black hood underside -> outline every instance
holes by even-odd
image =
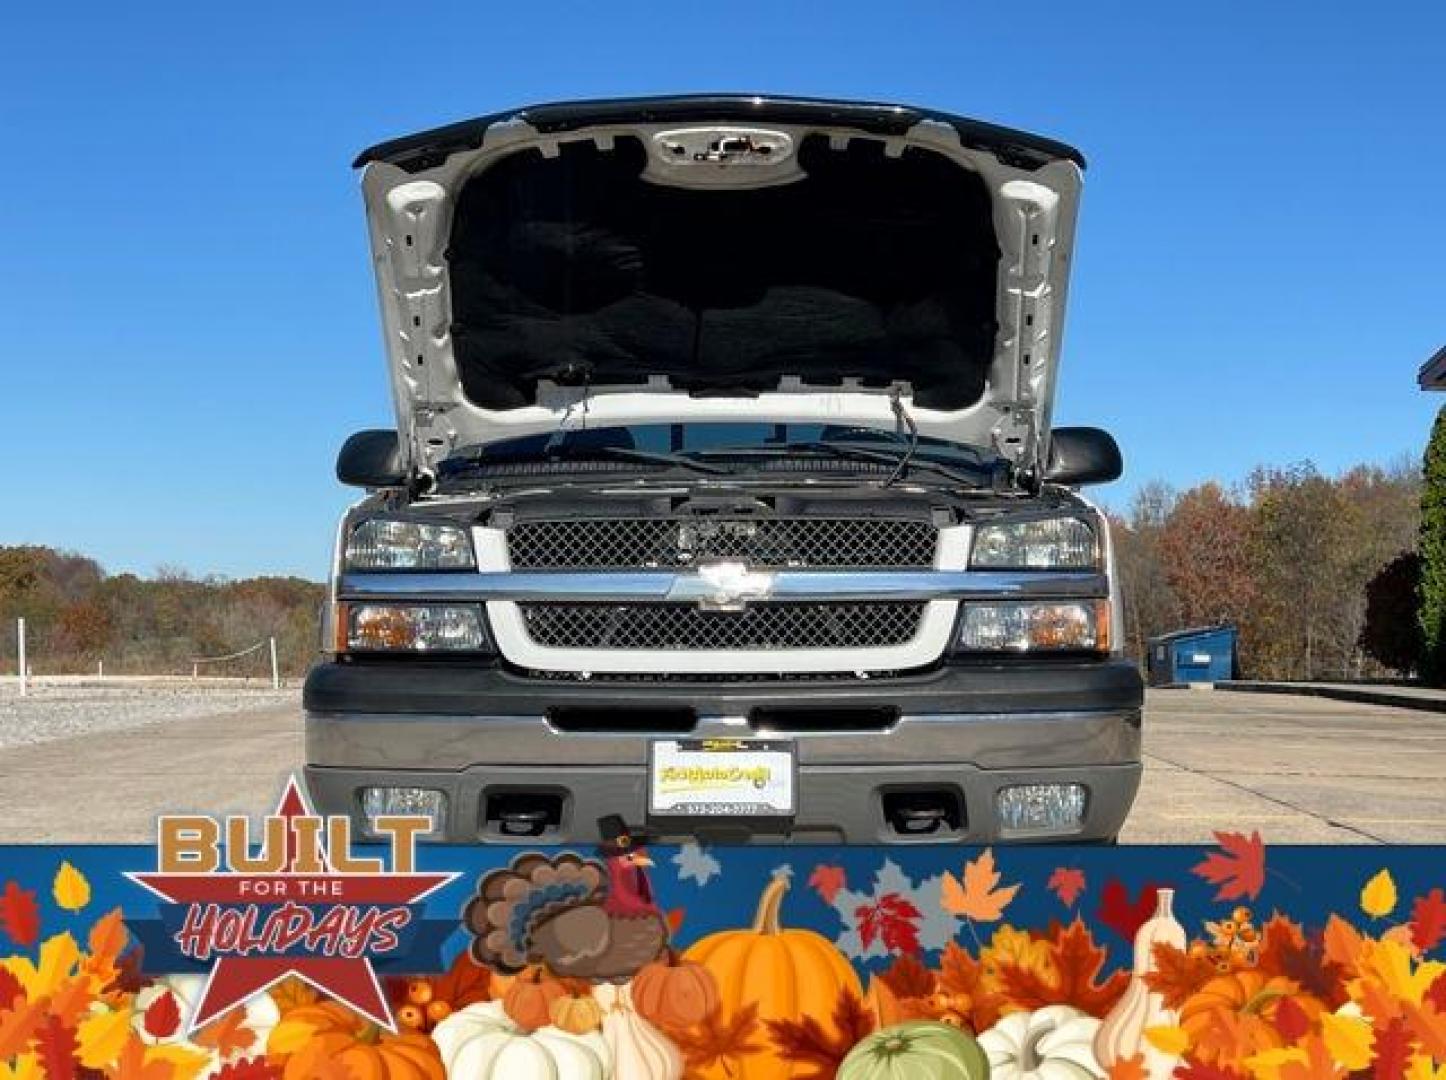
[[[983,394],[996,339],[996,279],[1000,257],[988,189],[980,176],[939,153],[913,147],[892,158],[881,140],[854,138],[838,149],[816,134],[798,146],[803,178],[781,186],[718,190],[672,187],[643,180],[647,151],[638,139],[620,136],[610,150],[590,141],[566,142],[552,158],[532,148],[510,155],[470,178],[459,195],[447,253],[452,289],[454,349],[464,393],[477,406],[500,411],[534,404],[540,381],[569,386],[637,386],[661,375],[671,387],[701,394],[745,394],[778,389],[782,379],[796,378],[807,387],[912,385],[917,406],[950,410],[967,408]]]

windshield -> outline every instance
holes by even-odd
[[[804,423],[678,423],[599,427],[515,438],[461,449],[439,465],[439,477],[460,476],[515,462],[614,462],[619,469],[643,467],[664,468],[673,463],[701,472],[739,474],[753,465],[766,464],[774,473],[782,466],[806,470],[823,461],[851,460],[861,472],[888,472],[900,458],[911,468],[938,465],[988,478],[1004,461],[991,451],[924,436],[912,444],[908,436],[883,430]]]

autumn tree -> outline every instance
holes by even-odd
[[[1359,644],[1367,654],[1386,669],[1408,676],[1417,669],[1421,650],[1421,635],[1416,613],[1421,574],[1421,558],[1415,551],[1400,554],[1377,573],[1366,586],[1366,613]]]
[[[1208,482],[1183,493],[1175,503],[1160,532],[1159,547],[1169,586],[1179,604],[1179,621],[1184,626],[1242,622],[1255,595],[1249,560],[1250,510],[1235,500],[1216,482]]]
[[[1421,496],[1421,518],[1418,549],[1421,557],[1421,581],[1419,601],[1419,619],[1422,635],[1421,670],[1423,678],[1434,686],[1446,683],[1446,407],[1438,413],[1425,456]]]

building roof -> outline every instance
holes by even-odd
[[[1149,645],[1166,643],[1225,632],[1233,634],[1236,632],[1236,627],[1229,624],[1216,625],[1184,629],[1149,638]]]
[[[1441,390],[1446,389],[1446,346],[1434,354],[1420,369],[1418,375],[1418,384],[1422,390]]]

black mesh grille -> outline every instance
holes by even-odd
[[[607,649],[781,649],[871,647],[905,644],[916,636],[925,606],[922,602],[874,603],[768,603],[753,604],[740,611],[708,611],[689,604],[663,603],[620,604],[600,603],[525,603],[520,605],[529,635],[538,644],[549,647]]]
[[[507,532],[512,567],[520,569],[616,569],[685,567],[707,559],[736,559],[758,568],[926,568],[933,565],[938,532],[929,521],[807,518],[780,519],[584,519],[519,522]]]

